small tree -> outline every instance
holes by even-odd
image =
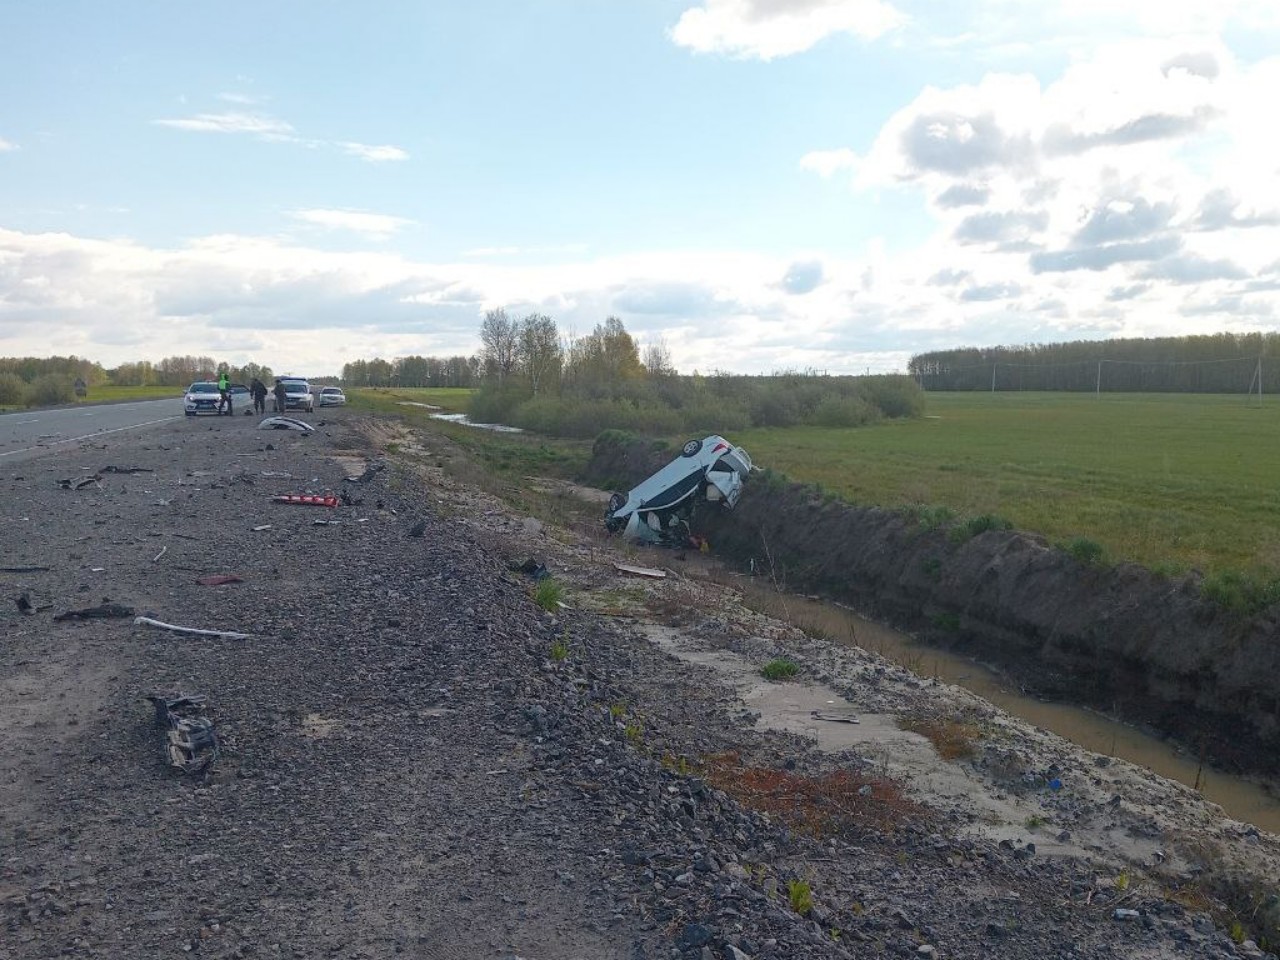
[[[558,329],[552,317],[540,314],[530,314],[519,323],[517,346],[519,367],[529,382],[531,392],[536,396],[550,386],[558,387],[563,358]]]
[[[496,377],[501,384],[514,370],[517,362],[519,332],[517,323],[509,318],[505,310],[501,308],[487,311],[482,322],[480,334],[482,345],[481,355],[487,372]]]

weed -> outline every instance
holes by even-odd
[[[1039,815],[1033,814],[1025,819],[1025,826],[1030,830],[1036,830],[1045,825],[1046,821],[1045,818]]]
[[[799,666],[791,660],[784,658],[776,658],[765,665],[761,670],[761,674],[767,679],[773,681],[781,681],[795,676],[799,671]]]
[[[639,743],[643,736],[643,725],[637,720],[630,720],[624,728],[624,735],[628,742],[634,745]]]
[[[976,742],[979,737],[979,730],[974,724],[954,718],[933,718],[915,719],[905,718],[899,721],[902,728],[925,736],[934,746],[940,757],[946,760],[956,760],[971,757],[976,753]]]
[[[550,651],[550,655],[553,661],[558,662],[562,661],[568,657],[570,650],[567,630],[553,642]]]
[[[1230,924],[1228,930],[1228,934],[1233,942],[1237,944],[1243,943],[1245,936],[1245,931],[1243,926],[1237,919]]]
[[[960,627],[960,618],[958,614],[952,613],[939,613],[933,615],[930,619],[934,625],[940,629],[952,632],[958,631]]]
[[[1105,558],[1105,552],[1102,546],[1095,541],[1085,537],[1077,536],[1065,542],[1061,547],[1064,551],[1082,565],[1092,567],[1102,566]]]
[[[950,508],[943,506],[912,505],[903,508],[903,512],[909,519],[913,520],[922,531],[928,531],[941,528],[951,523],[955,515]]]
[[[970,518],[952,527],[948,534],[950,539],[956,543],[963,543],[981,533],[993,530],[1005,530],[1012,529],[1012,522],[992,514],[984,513]]]
[[[1131,884],[1131,876],[1127,870],[1122,870],[1120,874],[1115,878],[1114,883],[1115,889],[1119,892],[1124,892],[1128,890]]]
[[[793,911],[802,916],[807,916],[813,908],[811,885],[807,882],[799,879],[793,879],[788,882],[788,898]]]
[[[696,771],[694,766],[683,756],[674,756],[670,754],[664,754],[661,760],[663,767],[668,770],[681,776],[692,776]]]
[[[615,703],[609,706],[609,712],[612,719],[617,720],[623,717],[626,712],[626,708],[624,704],[619,703]]]
[[[1280,601],[1280,579],[1267,579],[1251,574],[1232,571],[1226,571],[1205,579],[1201,587],[1202,596],[1228,611],[1245,616],[1260,612]]]
[[[537,583],[533,593],[533,598],[536,604],[543,609],[552,612],[556,612],[560,605],[563,592],[563,585],[553,578],[548,577]]]

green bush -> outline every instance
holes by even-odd
[[[846,397],[828,396],[819,401],[812,414],[812,422],[819,426],[830,427],[858,427],[872,423],[880,418],[879,411],[862,397]]]
[[[72,377],[54,374],[45,374],[34,379],[26,390],[25,402],[28,407],[37,406],[50,406],[74,402],[75,397]]]
[[[27,384],[18,374],[8,372],[0,372],[0,406],[16,406],[22,404],[26,398]]]
[[[1249,574],[1232,571],[1227,571],[1208,578],[1202,583],[1201,592],[1203,597],[1228,611],[1246,616],[1261,612],[1280,602],[1280,579],[1265,579]]]
[[[1097,542],[1085,537],[1075,537],[1062,545],[1062,549],[1078,562],[1085,566],[1100,566],[1104,563],[1105,555],[1104,548]]]
[[[788,679],[795,676],[799,671],[799,665],[785,658],[776,658],[765,665],[761,670],[761,674],[767,679],[773,681]]]
[[[949,534],[952,541],[958,543],[962,543],[981,533],[993,530],[1005,530],[1012,529],[1012,522],[991,514],[982,514],[970,518],[952,527]]]

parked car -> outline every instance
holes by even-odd
[[[216,415],[221,397],[217,383],[210,381],[197,381],[190,385],[184,395],[184,412],[186,416],[195,416],[202,413],[212,413]]]
[[[301,409],[309,413],[314,411],[314,399],[308,382],[300,378],[280,378],[286,387],[286,411],[292,409]]]
[[[610,499],[605,519],[606,528],[611,532],[621,531],[626,538],[648,543],[660,543],[676,546],[687,544],[690,534],[690,522],[695,505],[702,502],[717,503],[728,510],[734,507],[740,498],[744,483],[752,469],[751,459],[745,450],[716,435],[699,440],[694,438],[685,444],[679,457],[632,489],[628,494],[614,493]]]
[[[345,395],[341,388],[332,386],[327,386],[320,389],[318,397],[318,402],[320,407],[339,405],[343,405],[347,402]]]

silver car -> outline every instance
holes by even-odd
[[[696,503],[709,502],[731,510],[738,502],[745,482],[753,467],[750,457],[744,449],[733,445],[717,434],[698,440],[691,440],[683,446],[680,456],[635,487],[626,495],[614,493],[610,499],[605,519],[606,528],[611,532],[622,532],[625,537],[645,543],[686,544],[690,535],[689,523]]]
[[[293,409],[300,409],[310,413],[314,411],[314,397],[311,392],[309,384],[306,380],[295,378],[281,378],[286,390],[286,400],[285,405],[286,411]]]
[[[341,388],[333,386],[325,386],[320,389],[318,397],[318,405],[321,407],[330,406],[345,405],[347,401],[344,393]]]

